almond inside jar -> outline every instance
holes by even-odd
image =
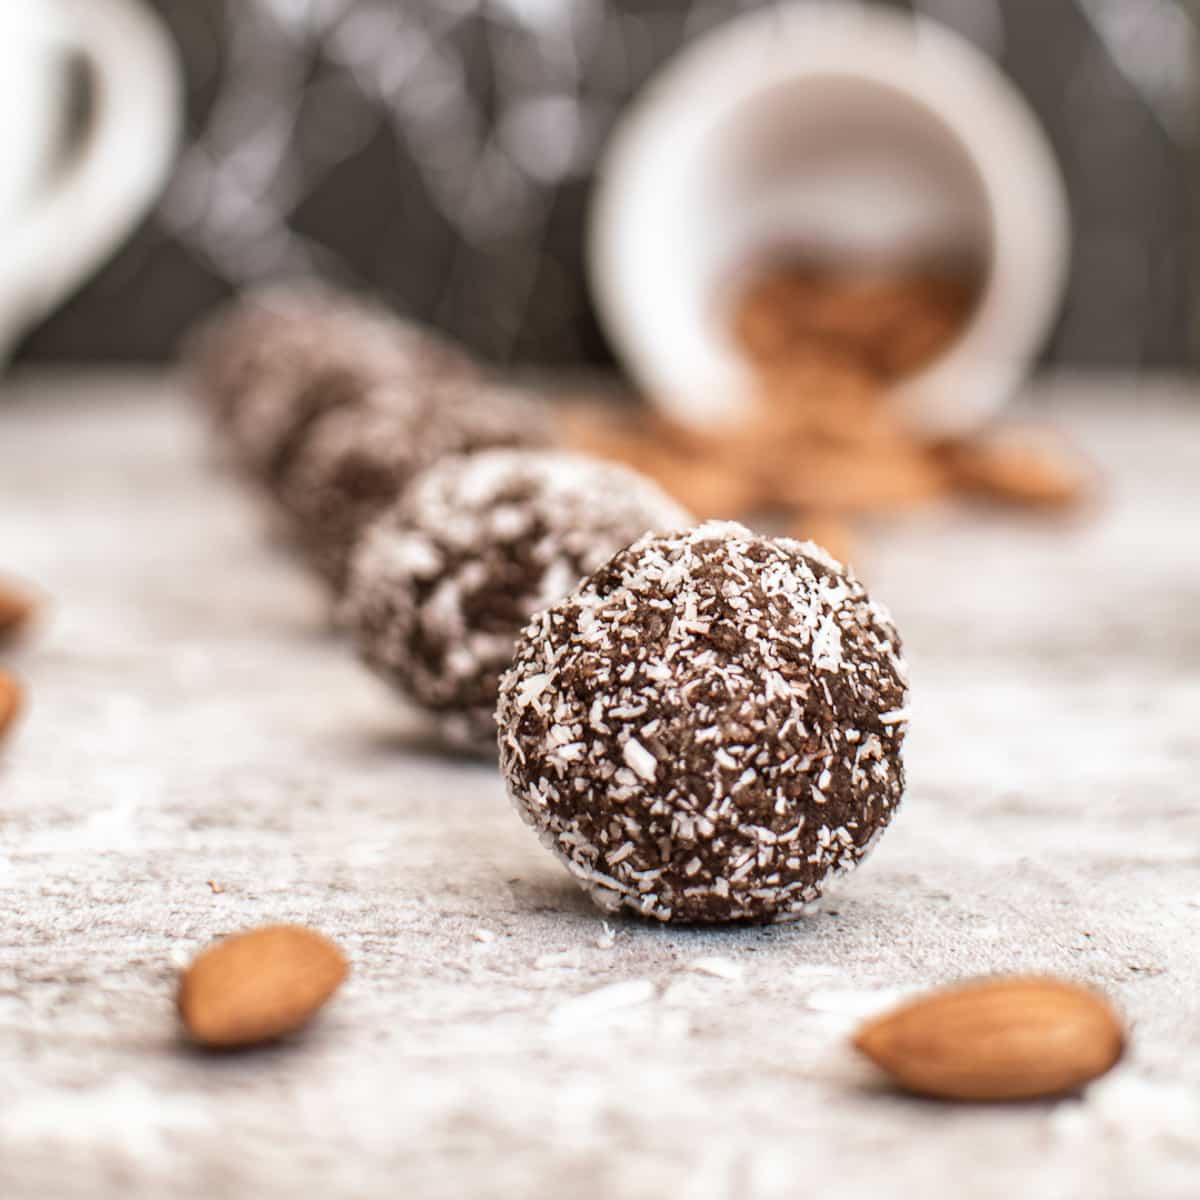
[[[710,432],[689,429],[656,414],[619,415],[600,408],[577,411],[570,426],[571,439],[586,450],[625,461],[652,476],[701,518],[771,518],[793,536],[813,539],[844,560],[854,555],[857,521],[866,515],[892,513],[956,493],[1045,508],[1070,507],[1084,494],[1087,473],[1077,456],[1043,430],[985,432],[968,439],[933,439],[905,426],[891,400],[895,386],[935,362],[966,329],[980,294],[980,274],[951,266],[858,271],[799,259],[751,274],[730,293],[730,336],[755,371],[757,404],[741,423]]]

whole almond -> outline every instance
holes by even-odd
[[[0,741],[6,736],[23,707],[23,689],[15,677],[0,668]]]
[[[1081,455],[1046,433],[1016,429],[983,441],[953,443],[940,447],[940,454],[954,484],[963,491],[994,501],[1046,509],[1067,509],[1084,500],[1089,493],[1089,472]]]
[[[1086,987],[1050,977],[1018,976],[976,980],[929,993],[865,1023],[854,1036],[853,1044],[904,1089],[933,1097],[985,1101],[1029,1099],[1071,1092],[1109,1070],[1123,1054],[1124,1035],[1121,1021],[1106,1000]]]
[[[823,548],[836,559],[845,564],[849,564],[854,555],[855,540],[853,526],[838,514],[817,511],[802,514],[789,531],[789,536],[801,541],[810,540]]]
[[[204,1046],[225,1048],[244,1046],[280,1037],[303,1026],[330,997],[347,975],[347,962],[338,947],[322,935],[301,925],[263,926],[228,937],[203,951],[182,974],[177,999],[179,1012],[191,1038]]]
[[[31,598],[3,579],[0,579],[0,644],[16,639],[30,623],[35,611],[35,604]]]

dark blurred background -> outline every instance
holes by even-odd
[[[237,289],[266,279],[311,273],[374,290],[403,312],[438,325],[496,363],[603,361],[607,352],[588,304],[582,269],[582,238],[591,170],[620,108],[662,61],[694,35],[760,2],[716,0],[153,0],[181,46],[188,79],[190,137],[162,203],[118,258],[24,344],[23,357],[45,359],[157,359],[169,355],[191,321]],[[1058,363],[1124,368],[1177,366],[1198,361],[1200,314],[1200,0],[915,0],[911,6],[956,28],[1000,62],[1037,109],[1061,158],[1076,224],[1071,291],[1047,357]]]

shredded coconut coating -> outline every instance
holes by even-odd
[[[457,380],[439,387],[415,388],[394,383],[381,384],[359,404],[343,405],[314,419],[280,475],[278,497],[294,523],[298,541],[310,564],[337,590],[343,588],[351,554],[362,529],[401,495],[417,473],[445,457],[497,447],[541,446],[550,443],[554,426],[547,406],[531,393],[478,381]]]
[[[678,922],[776,921],[796,918],[830,879],[855,867],[890,821],[903,794],[902,744],[907,720],[907,681],[900,640],[889,616],[844,568],[814,543],[760,537],[734,523],[711,522],[678,536],[647,536],[614,556],[567,596],[536,615],[524,630],[498,696],[500,763],[517,810],[603,909],[627,908],[648,917]]]
[[[417,390],[479,375],[467,358],[433,333],[390,316],[383,310],[316,288],[294,292],[275,290],[247,297],[210,322],[209,331],[198,339],[192,372],[196,387],[205,394],[218,431],[243,467],[273,487],[313,420],[327,411],[360,402],[380,384]]]
[[[586,574],[646,531],[686,528],[693,519],[653,483],[628,468],[570,453],[529,450],[494,450],[440,462],[416,478],[403,499],[368,528],[354,556],[342,615],[365,662],[409,699],[430,712],[448,744],[478,752],[496,753],[495,710],[499,677],[509,665],[517,635],[533,613],[558,601]]]

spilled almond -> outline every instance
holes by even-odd
[[[15,722],[23,706],[23,690],[17,679],[7,672],[0,670],[0,742],[4,739]]]
[[[985,1101],[1031,1099],[1071,1092],[1108,1071],[1121,1057],[1125,1040],[1121,1020],[1105,999],[1083,986],[1050,977],[1016,976],[969,981],[924,995],[865,1023],[855,1034],[852,1043],[900,1086],[915,1093],[950,1099]]]
[[[222,1048],[245,1046],[277,1038],[300,1028],[324,1005],[345,978],[348,968],[340,948],[319,933],[303,926],[283,924],[256,928],[221,940],[198,955],[181,977],[177,1000],[179,1012],[190,1037],[204,1046]]]
[[[853,528],[845,518],[836,513],[822,512],[807,512],[797,520],[789,531],[790,536],[802,541],[811,541],[822,547],[836,559],[844,564],[849,564],[855,555],[855,541]]]
[[[962,491],[993,501],[1046,509],[1068,509],[1085,499],[1089,491],[1089,472],[1081,455],[1061,441],[1057,442],[1044,431],[1024,431],[1015,429],[990,438],[956,442],[942,448],[941,457],[953,483]]]
[[[32,620],[36,606],[30,597],[5,580],[0,579],[0,644],[14,640],[25,630]]]

